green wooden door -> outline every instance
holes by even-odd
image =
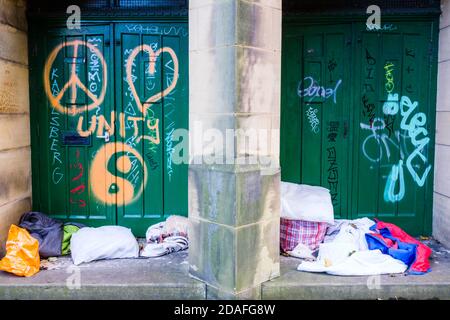
[[[122,114],[125,125],[122,135],[123,145],[137,151],[138,155],[134,156],[127,172],[121,172],[118,176],[131,182],[135,190],[141,189],[138,200],[129,202],[118,201],[118,224],[132,227],[140,234],[144,234],[147,227],[152,223],[163,220],[167,215],[174,214],[187,215],[187,163],[175,164],[173,159],[176,144],[188,143],[175,137],[177,129],[188,128],[187,28],[186,24],[145,24],[125,23],[116,25],[115,34],[116,44],[115,48],[116,64],[116,108]]]
[[[347,218],[349,201],[348,152],[350,145],[350,133],[349,118],[351,95],[349,95],[350,71],[349,57],[351,53],[351,25],[334,25],[297,28],[284,28],[282,70],[281,150],[282,180],[313,185],[320,185],[330,189],[336,217]]]
[[[130,227],[136,235],[143,236],[148,226],[164,219],[169,214],[187,215],[187,163],[173,163],[174,153],[181,143],[186,148],[181,151],[187,153],[187,141],[182,141],[186,136],[179,137],[178,129],[188,129],[187,58],[187,25],[182,23],[138,24],[134,23],[112,24],[86,26],[79,30],[69,30],[65,28],[48,28],[31,42],[34,49],[31,64],[31,93],[36,99],[31,101],[32,109],[32,135],[33,169],[34,209],[65,220],[76,221],[95,226],[110,224],[117,224]]]
[[[284,25],[283,41],[281,153],[282,180],[329,187],[333,200],[336,218],[374,217],[397,224],[412,234],[430,234],[433,168],[435,75],[433,64],[432,44],[435,38],[435,25],[431,22],[392,22],[391,30],[369,31],[363,23],[352,23],[337,25]]]
[[[431,89],[436,80],[432,72],[432,61],[433,25],[429,22],[393,22],[394,30],[382,32],[366,31],[363,24],[356,25],[357,30],[356,57],[356,92],[353,103],[354,127],[353,172],[353,191],[352,216],[356,218],[362,216],[374,217],[400,225],[413,234],[429,233],[432,203],[428,195],[432,192],[434,136],[434,113],[435,107],[432,97],[437,93]]]

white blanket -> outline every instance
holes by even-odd
[[[374,275],[396,273],[402,273],[406,271],[407,267],[404,263],[389,256],[384,254],[379,250],[368,250],[368,245],[364,234],[371,232],[370,227],[376,223],[368,218],[363,218],[352,220],[335,220],[334,224],[328,228],[324,243],[320,244],[317,261],[310,262],[306,261],[301,263],[296,270],[311,272],[325,272],[329,274],[347,276],[353,276]]]
[[[401,261],[395,259],[388,255],[383,254],[380,250],[367,250],[356,252],[336,265],[325,266],[327,260],[311,262],[305,261],[298,266],[297,270],[311,272],[325,272],[332,275],[349,276],[362,276],[386,274],[401,273],[406,272],[407,266]]]

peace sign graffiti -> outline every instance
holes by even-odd
[[[97,47],[87,42],[80,40],[73,40],[61,44],[54,48],[48,57],[44,69],[44,84],[45,92],[52,106],[61,113],[67,112],[68,115],[74,116],[78,114],[98,107],[103,101],[105,97],[107,85],[107,68],[105,60],[102,54]],[[74,62],[77,59],[79,47],[83,47],[83,46],[88,48],[92,53],[96,55],[101,63],[103,71],[103,81],[100,94],[97,96],[92,93],[78,77],[75,64],[71,68],[69,80],[57,94],[58,95],[53,95],[51,88],[50,77],[50,72],[54,62],[60,51],[66,47],[73,47],[74,56],[72,58]],[[71,90],[71,101],[75,103],[77,96],[77,88],[81,89],[90,99],[91,103],[83,105],[77,105],[73,104],[69,108],[60,103],[69,87]]]

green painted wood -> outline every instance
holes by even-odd
[[[347,60],[351,52],[351,25],[344,25],[326,26],[294,27],[285,29],[283,44],[282,100],[281,155],[282,180],[313,185],[321,185],[330,189],[336,217],[347,218],[348,195],[349,191],[348,178],[348,154],[350,131],[349,120],[347,116],[349,112],[349,101],[351,97],[348,93],[348,85],[344,87],[344,83],[349,83],[350,77],[350,65]]]
[[[284,25],[283,50],[281,152],[282,180],[323,186],[330,189],[327,173],[331,173],[327,153],[331,146],[335,148],[339,170],[339,203],[334,202],[335,216],[341,218],[375,217],[398,225],[414,235],[431,233],[432,199],[436,80],[436,44],[437,35],[435,20],[415,21],[402,20],[382,21],[394,25],[394,31],[368,31],[364,23],[349,21],[340,25],[325,24],[305,25],[292,20]],[[310,74],[319,86],[330,87],[333,74],[330,70],[332,65],[342,81],[335,104],[329,99],[316,97],[311,101],[299,96],[295,86]],[[335,143],[331,145],[326,132],[314,135],[307,113],[311,106],[317,110],[318,123],[323,124],[335,120],[346,133],[339,131]],[[398,94],[398,101],[385,106],[389,94]],[[297,119],[298,123],[294,124],[292,119]],[[301,152],[291,152],[300,148]],[[330,64],[332,57],[335,63]],[[302,91],[307,94],[313,91]]]
[[[36,29],[34,33],[41,36],[30,39],[31,59],[31,95],[37,99],[31,101],[31,132],[36,134],[32,144],[33,175],[39,177],[34,183],[33,208],[64,220],[77,221],[93,226],[116,224],[130,227],[136,236],[144,236],[148,226],[163,220],[170,214],[187,215],[187,162],[175,164],[173,154],[182,138],[172,141],[172,136],[177,134],[180,128],[188,129],[187,50],[187,23],[153,23],[125,22],[85,26],[80,31],[48,26]],[[188,154],[187,143],[182,151]]]

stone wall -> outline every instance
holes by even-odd
[[[17,223],[21,215],[31,207],[31,163],[30,140],[29,98],[27,28],[25,10],[27,3],[23,0],[0,0],[0,141],[0,257],[4,252],[6,239],[9,227],[13,223]]]
[[[441,4],[442,12],[440,23],[438,70],[437,106],[436,125],[436,137],[434,195],[433,224],[433,233],[434,237],[448,247],[450,247],[450,172],[449,168],[450,160],[450,0],[442,0]]]

